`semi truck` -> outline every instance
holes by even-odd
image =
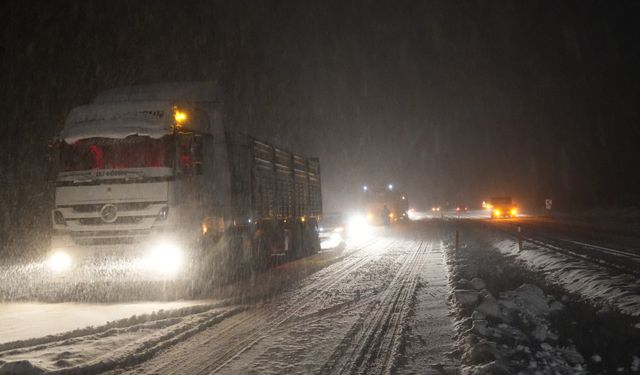
[[[491,211],[491,217],[492,219],[517,217],[518,213],[517,207],[509,196],[500,196],[498,197],[492,197],[490,200],[489,208]]]
[[[60,162],[55,191],[55,206],[52,212],[53,233],[48,263],[53,272],[62,272],[81,266],[84,262],[99,259],[126,259],[128,263],[148,272],[169,275],[197,270],[201,273],[223,268],[265,268],[276,257],[297,258],[319,250],[317,222],[322,212],[320,163],[317,158],[302,156],[233,129],[237,124],[222,124],[220,89],[214,82],[187,82],[116,88],[100,93],[91,103],[72,109],[56,142]]]
[[[407,194],[394,189],[392,184],[384,188],[367,187],[363,189],[362,204],[362,208],[368,222],[373,225],[382,225],[386,222],[392,223],[407,219],[409,204]],[[385,219],[383,215],[389,215]]]

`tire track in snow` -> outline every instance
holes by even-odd
[[[172,348],[170,353],[166,353],[154,360],[140,365],[140,372],[149,373],[216,373],[220,371],[279,327],[289,322],[316,301],[323,299],[323,294],[340,283],[351,274],[377,257],[378,252],[391,246],[399,240],[386,238],[364,242],[347,253],[341,261],[333,264],[317,272],[309,278],[307,284],[301,283],[301,288],[291,291],[271,302],[251,308],[216,326],[216,332],[196,336],[183,345]]]
[[[321,275],[320,283],[322,283],[328,279],[333,281],[327,284],[312,283],[303,289],[304,296],[290,305],[294,307],[284,312],[277,311],[273,313],[267,324],[241,342],[241,344],[237,345],[221,355],[216,359],[215,363],[220,363],[209,374],[215,374],[227,365],[264,338],[268,331],[275,329],[287,322],[308,306],[314,300],[339,283],[349,275],[371,261],[373,256],[364,253],[364,256],[358,257],[336,267],[328,267],[327,270],[328,275]],[[377,247],[385,248],[398,241],[380,240],[373,243]],[[351,253],[359,252],[371,246],[371,243],[367,243],[362,248],[358,249]]]
[[[390,373],[393,369],[397,352],[400,348],[404,328],[403,324],[417,285],[418,271],[423,264],[426,256],[433,248],[433,243],[420,242],[411,253],[406,255],[403,264],[387,288],[380,297],[380,304],[372,304],[369,310],[345,337],[332,356],[322,369],[321,373],[326,374],[377,373],[381,374]]]

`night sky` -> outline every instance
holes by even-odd
[[[425,207],[448,201],[477,205],[484,198],[495,194],[511,195],[528,207],[541,207],[543,198],[552,197],[559,210],[638,205],[640,201],[639,154],[637,145],[640,140],[640,2],[634,1],[328,1],[134,1],[8,1],[0,5],[2,34],[0,72],[3,122],[0,128],[0,175],[2,179],[0,235],[4,243],[15,241],[36,225],[48,226],[54,166],[46,145],[60,130],[70,108],[90,101],[99,91],[113,87],[162,81],[215,80],[223,87],[226,125],[321,159],[325,207],[332,211],[347,205],[363,184],[394,184],[408,193],[412,204]]]

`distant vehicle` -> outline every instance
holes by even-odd
[[[433,206],[432,208],[432,212],[439,212],[441,211],[441,207],[439,206]]]
[[[323,215],[319,221],[318,226],[319,236],[321,244],[321,248],[333,248],[342,245],[346,240],[348,235],[347,224],[342,214],[336,213]]]
[[[466,212],[468,211],[468,207],[465,205],[459,205],[457,206],[456,207],[456,212],[460,213],[461,212]]]
[[[373,225],[384,225],[388,223],[394,223],[408,219],[409,202],[407,194],[394,189],[392,184],[385,189],[378,190],[371,188],[364,189],[362,201],[362,209],[366,216],[367,221]]]
[[[219,89],[210,81],[128,87],[104,91],[90,104],[75,108],[70,112],[57,142],[60,158],[60,171],[56,180],[55,207],[51,213],[54,232],[49,263],[53,270],[64,271],[89,256],[113,255],[141,260],[134,263],[153,273],[188,271],[187,260],[193,260],[200,268],[228,262],[239,267],[265,267],[273,256],[297,257],[316,251],[319,247],[317,221],[322,211],[319,161],[290,152],[227,127],[222,123]]]
[[[516,217],[518,214],[518,210],[516,205],[512,201],[511,197],[505,196],[503,197],[492,197],[490,200],[491,218],[507,218]]]

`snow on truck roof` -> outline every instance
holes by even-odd
[[[210,82],[196,82],[194,83],[178,83],[125,87],[108,90],[98,95],[92,104],[82,106],[74,108],[67,117],[60,137],[68,143],[83,139],[96,137],[117,138],[125,138],[131,135],[138,135],[159,138],[172,132],[174,123],[174,105],[186,104],[189,120],[188,129],[209,132],[209,123],[206,113],[191,106],[201,103],[212,103],[218,99],[219,91],[216,85]]]
[[[171,132],[173,121],[173,110],[171,104],[166,102],[137,102],[135,103],[115,103],[98,105],[94,104],[77,107],[72,110],[66,119],[64,128],[60,136],[68,143],[72,143],[78,140],[95,137],[116,138],[125,138],[131,135],[139,135],[159,138]]]

